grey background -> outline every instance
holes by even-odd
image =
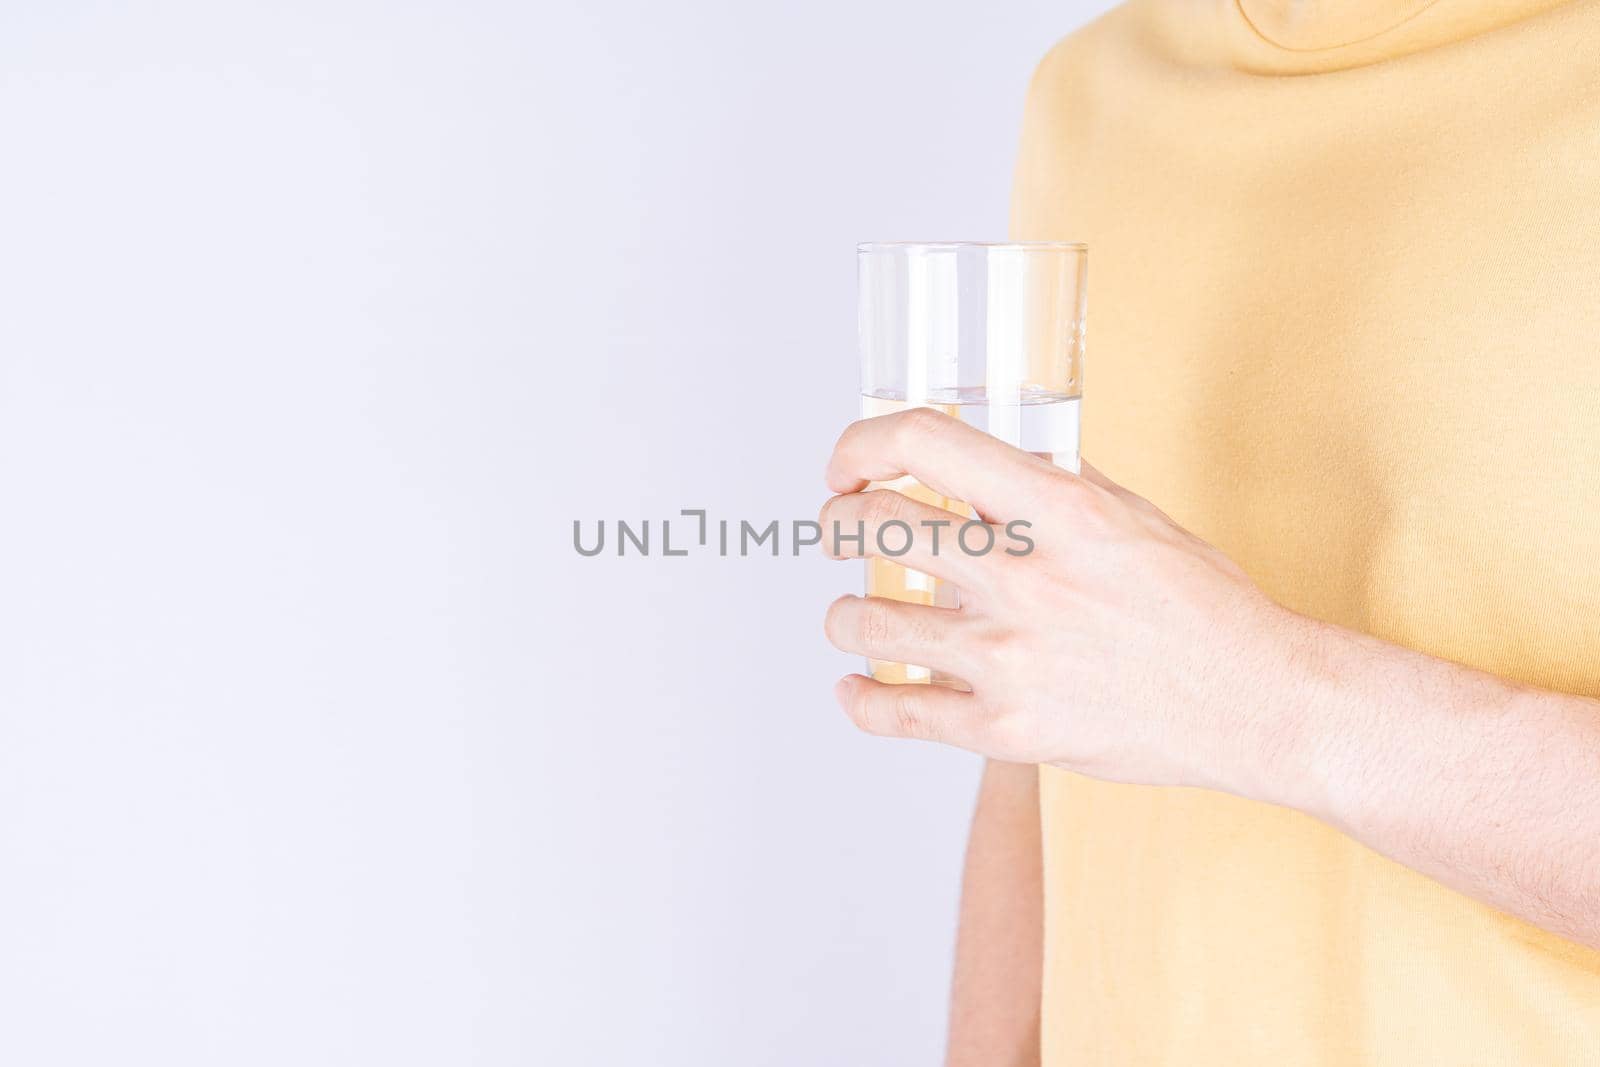
[[[695,505],[730,519],[811,518],[828,445],[855,412],[853,242],[869,238],[991,238],[1002,235],[1022,94],[1035,59],[1102,4],[872,2],[505,5],[333,3],[5,4],[0,29],[0,1062],[11,1064],[914,1064],[939,1058],[961,846],[978,764],[962,754],[857,737],[831,704],[831,680],[857,665],[822,641],[821,609],[860,573],[817,558],[579,559],[570,546],[571,519],[662,517]]]

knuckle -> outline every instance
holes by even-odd
[[[865,517],[871,525],[880,526],[901,517],[905,513],[906,500],[901,494],[892,490],[873,490],[865,494]]]
[[[1041,495],[1045,501],[1072,508],[1080,504],[1089,486],[1087,481],[1067,471],[1057,469],[1044,472],[1044,480],[1041,484]]]
[[[916,687],[905,685],[895,687],[896,691],[891,694],[890,699],[891,714],[894,731],[900,736],[921,737],[928,735],[929,721],[924,713],[920,691]]]
[[[897,430],[903,440],[914,441],[941,433],[945,428],[946,417],[931,408],[920,407],[910,409],[899,416],[900,420]]]
[[[990,670],[1002,676],[1008,676],[1026,668],[1027,654],[1016,635],[1008,631],[1003,631],[989,634],[984,638],[982,646],[982,656]]]
[[[941,627],[924,612],[917,612],[912,616],[908,626],[908,638],[919,646],[934,648],[946,644],[945,635]]]
[[[1084,483],[1084,487],[1080,494],[1080,511],[1093,521],[1101,523],[1108,521],[1117,506],[1116,498],[1105,490]]]
[[[1069,477],[1061,491],[1062,498],[1078,521],[1092,527],[1104,525],[1110,517],[1113,501],[1112,495],[1083,479]]]
[[[856,621],[858,637],[862,646],[866,648],[877,648],[886,643],[891,636],[893,625],[888,602],[874,598],[869,598],[863,602]]]

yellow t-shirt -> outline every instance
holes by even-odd
[[[1135,0],[1067,38],[1044,59],[1030,90],[1013,217],[1019,238],[1087,240],[1092,252],[1083,454],[1232,556],[1281,604],[1388,640],[1550,689],[1600,696],[1600,2],[1185,0]],[[1095,1065],[1600,1064],[1600,956],[1439,886],[1300,814],[1214,793],[1106,784],[1047,768],[1041,775],[1047,897],[1043,1043],[1045,1064]]]

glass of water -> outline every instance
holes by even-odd
[[[1086,309],[1087,246],[1075,243],[875,242],[858,245],[859,315],[862,411],[865,418],[915,407],[931,407],[1070,470],[1077,471]],[[882,558],[867,559],[866,595],[941,607],[959,607],[959,591],[949,583]],[[918,665],[869,660],[870,675],[882,682],[954,684],[955,680]],[[954,528],[975,515],[965,503],[939,495],[909,477],[878,485],[955,513]]]

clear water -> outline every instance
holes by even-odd
[[[933,391],[922,404],[911,404],[901,396],[874,394],[863,395],[863,415],[869,417],[921,406],[932,407],[1024,450],[1048,459],[1069,470],[1078,471],[1081,396],[1028,388],[1006,396],[1001,403],[981,388],[969,389]]]

